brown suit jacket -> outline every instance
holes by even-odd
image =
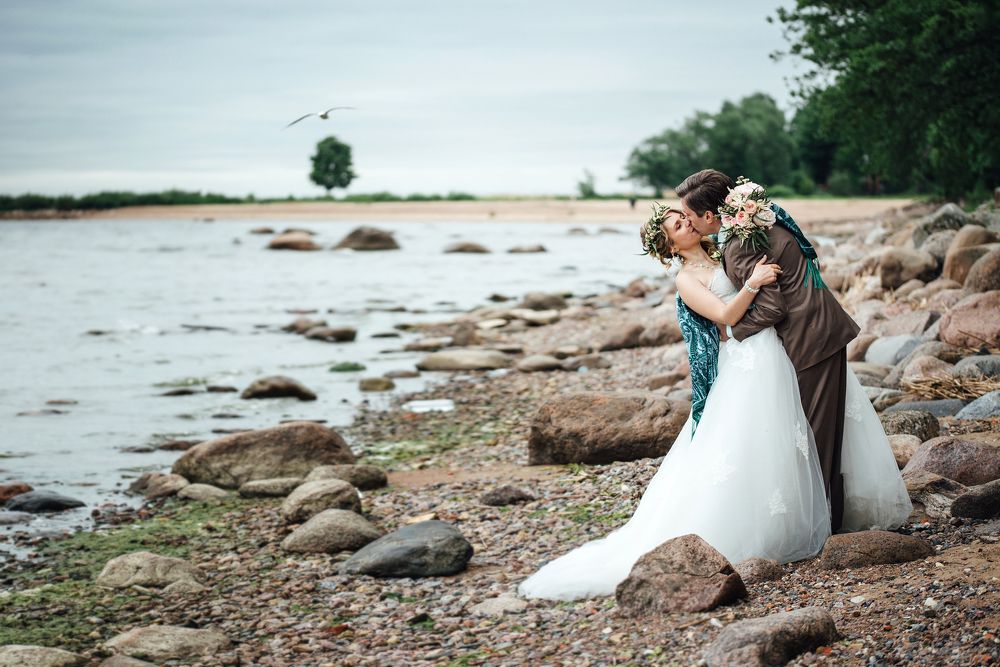
[[[807,260],[791,233],[776,225],[768,231],[770,248],[762,252],[754,252],[749,242],[744,246],[737,237],[732,238],[724,247],[725,272],[734,285],[741,287],[752,272],[755,264],[765,254],[771,262],[779,264],[782,270],[777,282],[763,287],[755,299],[752,307],[732,329],[733,337],[740,341],[768,327],[775,328],[797,372],[802,371],[828,358],[842,349],[859,334],[859,327],[844,310],[829,289],[817,289],[806,283]]]

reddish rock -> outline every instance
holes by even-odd
[[[281,250],[312,251],[321,249],[313,240],[310,235],[302,232],[291,231],[280,234],[274,237],[268,245],[268,249]]]
[[[941,340],[960,347],[978,348],[984,345],[991,347],[1000,347],[1000,289],[970,295],[962,300],[942,316],[939,336]]]
[[[529,440],[529,465],[575,462],[597,464],[657,457],[667,452],[688,417],[688,405],[671,401],[659,394],[644,392],[601,393],[582,392],[553,397],[542,404],[532,422]]]
[[[903,472],[922,470],[934,473],[969,486],[983,484],[1000,478],[1000,432],[979,434],[975,439],[965,435],[937,437],[923,443],[910,459]]]
[[[639,347],[640,343],[640,339],[645,329],[643,325],[636,323],[621,326],[609,333],[602,343],[598,347],[599,351],[609,351]]]
[[[967,291],[978,292],[986,292],[1000,290],[1000,249],[994,249],[977,260],[970,270],[963,286]]]
[[[0,485],[0,504],[6,503],[9,500],[15,496],[32,491],[33,487],[23,482],[17,481],[1,484]]]
[[[934,547],[923,538],[880,530],[864,531],[833,535],[828,539],[820,556],[820,567],[824,569],[839,569],[905,562],[922,559],[934,554]]]
[[[615,595],[620,613],[632,617],[677,612],[705,612],[747,596],[747,591],[740,576],[724,556],[697,535],[689,534],[669,540],[642,556],[633,567],[628,577],[617,586]]]

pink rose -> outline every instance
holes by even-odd
[[[773,226],[776,220],[775,213],[769,209],[763,209],[757,213],[754,219],[763,226],[768,227]]]
[[[756,201],[752,200],[747,200],[744,205],[745,210],[748,214],[752,215],[757,212],[758,208]]]
[[[734,219],[733,216],[729,215],[723,215],[722,218],[722,224],[726,226],[730,226],[734,223]]]
[[[730,192],[731,193],[727,195],[725,199],[725,203],[728,204],[732,205],[734,200],[734,198],[731,190]]]
[[[736,224],[741,225],[745,224],[747,222],[748,218],[746,211],[741,209],[737,213],[735,217]]]

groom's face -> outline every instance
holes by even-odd
[[[687,221],[702,235],[715,234],[719,232],[721,225],[717,216],[711,210],[705,211],[704,215],[699,215],[688,206],[682,198],[681,203],[681,208]]]

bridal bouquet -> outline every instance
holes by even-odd
[[[770,209],[771,203],[763,187],[742,176],[736,180],[736,187],[731,189],[718,211],[721,218],[722,229],[727,237],[738,236],[742,245],[749,241],[754,251],[768,248],[767,231],[775,224],[776,218],[774,211]]]

